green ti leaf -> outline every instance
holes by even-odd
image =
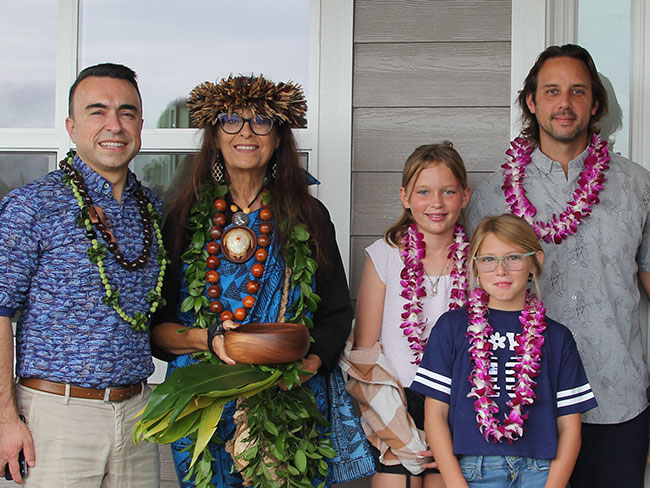
[[[223,411],[223,403],[215,401],[208,407],[202,411],[198,431],[196,443],[194,445],[192,458],[190,466],[194,465],[200,455],[204,450],[215,432]]]

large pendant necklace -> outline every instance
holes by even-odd
[[[466,335],[470,340],[469,353],[472,369],[469,379],[472,387],[467,397],[476,399],[474,405],[478,427],[487,441],[501,442],[505,438],[510,444],[523,436],[523,424],[529,415],[522,410],[533,404],[536,397],[534,390],[536,382],[532,379],[538,376],[541,366],[541,349],[544,342],[543,332],[546,328],[545,308],[533,293],[527,292],[525,307],[519,319],[522,325],[522,332],[516,336],[515,353],[518,359],[514,368],[515,374],[514,397],[505,404],[511,409],[504,417],[503,424],[494,417],[500,409],[492,398],[495,394],[491,376],[489,372],[493,347],[489,339],[493,330],[487,319],[489,295],[480,287],[471,292],[468,301],[468,326]]]
[[[90,261],[97,265],[102,283],[105,290],[105,296],[101,299],[104,304],[112,307],[123,320],[130,324],[131,328],[137,331],[147,330],[150,318],[159,306],[163,306],[165,302],[162,296],[162,288],[167,263],[166,254],[159,225],[159,216],[143,190],[140,182],[135,178],[136,188],[134,193],[136,197],[142,219],[143,231],[143,249],[140,255],[133,260],[128,260],[121,251],[103,216],[101,209],[93,204],[81,172],[72,165],[75,155],[74,151],[70,151],[65,159],[60,162],[60,167],[64,173],[64,183],[70,186],[80,209],[79,225],[84,231],[87,238],[91,243],[91,247],[87,251]],[[120,290],[112,287],[106,274],[104,263],[107,251],[111,252],[116,260],[123,268],[132,271],[142,268],[146,264],[150,251],[154,235],[158,245],[157,260],[160,266],[156,284],[147,295],[148,311],[144,312],[137,312],[131,317],[119,306]],[[96,228],[107,245],[98,243]]]
[[[427,295],[423,283],[424,267],[422,261],[426,254],[426,247],[423,234],[419,232],[415,223],[410,223],[402,239],[403,249],[401,253],[404,265],[400,275],[402,290],[400,295],[407,300],[403,307],[404,311],[401,315],[403,321],[400,327],[406,337],[415,358],[410,362],[419,366],[428,338],[424,336],[427,319],[422,316],[423,306],[421,298]],[[462,226],[456,224],[453,242],[449,248],[448,258],[453,264],[450,274],[452,281],[449,310],[462,308],[466,302],[468,284],[467,275],[467,256],[469,244]]]
[[[255,298],[260,286],[258,279],[262,277],[264,270],[264,264],[267,259],[273,226],[271,222],[273,215],[268,202],[263,204],[259,215],[261,220],[260,229],[261,235],[257,238],[254,233],[247,225],[249,221],[250,205],[241,212],[235,212],[232,219],[233,225],[224,232],[223,228],[227,221],[224,211],[229,207],[224,198],[217,198],[213,203],[218,212],[213,218],[213,226],[209,229],[209,234],[212,240],[206,244],[206,248],[208,255],[206,262],[207,270],[205,279],[208,284],[207,294],[210,300],[209,308],[212,313],[219,315],[221,321],[232,320],[243,321],[255,303]],[[222,291],[219,285],[220,276],[217,270],[220,264],[220,254],[227,259],[236,263],[247,261],[254,254],[256,262],[251,268],[252,279],[247,283],[246,288],[249,295],[245,296],[242,302],[243,306],[232,311],[224,309],[223,303],[219,299]],[[258,193],[252,203],[258,198]],[[257,242],[257,249],[253,246]]]
[[[248,225],[250,219],[251,207],[260,195],[264,189],[263,184],[249,204],[242,209],[233,202],[230,206],[232,214],[231,221],[233,225],[221,235],[221,250],[225,258],[230,261],[236,263],[246,262],[252,256],[255,251],[255,245],[256,237],[254,232]],[[221,212],[226,211],[227,201],[220,199],[219,203],[215,202],[215,208]],[[267,206],[260,212],[267,215],[269,211]],[[232,201],[230,191],[226,196]],[[224,214],[224,219],[219,220],[227,220]]]
[[[218,268],[220,264],[223,228],[228,220],[223,210],[228,208],[225,199],[228,193],[228,187],[223,181],[216,185],[209,182],[197,187],[197,198],[191,209],[187,228],[191,235],[189,246],[181,256],[182,262],[186,264],[183,274],[187,286],[188,294],[180,304],[180,313],[192,312],[194,316],[194,327],[205,328],[219,320],[224,309],[223,303],[217,303],[222,291],[219,285],[220,279]],[[306,226],[300,222],[296,222],[289,230],[286,243],[283,247],[283,254],[289,270],[289,288],[298,290],[298,297],[286,311],[286,322],[302,323],[311,329],[314,325],[308,314],[320,299],[310,286],[301,285],[312,282],[318,266],[315,260],[311,257],[313,241]],[[253,307],[260,284],[257,279],[263,275],[265,261],[271,241],[273,213],[269,207],[272,199],[271,190],[262,191],[262,201],[263,207],[260,211],[260,220],[269,219],[260,223],[260,235],[255,239],[260,248],[255,252],[256,262],[250,271],[259,274],[246,284],[248,308],[244,305],[236,315],[246,317],[248,309]],[[205,352],[203,360],[210,360],[212,355]],[[207,275],[210,270],[216,272],[210,274],[210,282]],[[208,288],[212,296],[207,296]],[[215,208],[215,201],[220,209]],[[206,244],[210,244],[209,251]]]
[[[506,201],[510,208],[512,214],[524,218],[533,228],[539,237],[548,243],[552,242],[559,244],[570,235],[575,233],[583,218],[590,216],[592,205],[599,203],[598,194],[603,188],[606,180],[605,175],[610,160],[607,143],[594,134],[591,143],[588,148],[589,154],[585,160],[585,167],[579,178],[577,187],[573,194],[573,199],[567,203],[567,208],[559,215],[553,214],[550,222],[536,221],[532,218],[536,215],[537,210],[528,199],[523,185],[526,167],[531,161],[531,154],[534,149],[526,139],[518,137],[514,140],[507,152],[506,162],[501,166],[504,170],[504,182],[502,186]]]

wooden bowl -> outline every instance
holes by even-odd
[[[251,323],[241,325],[236,329],[225,331],[225,351],[236,363],[254,364],[275,364],[291,362],[303,358],[309,349],[310,343],[310,336],[308,328],[304,324],[282,323]]]

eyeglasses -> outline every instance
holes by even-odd
[[[222,129],[229,134],[236,134],[241,131],[245,122],[248,122],[253,133],[260,136],[269,134],[273,127],[274,119],[266,116],[258,115],[254,117],[245,118],[235,113],[230,114],[219,114],[218,119]]]
[[[491,255],[486,255],[476,256],[473,258],[480,272],[492,272],[496,270],[500,260],[507,271],[519,271],[523,269],[525,265],[525,258],[534,255],[536,252],[529,252],[527,253],[514,253],[499,257]]]

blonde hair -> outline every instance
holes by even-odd
[[[543,252],[540,242],[534,230],[523,218],[505,213],[497,216],[488,216],[483,219],[475,230],[470,241],[469,255],[468,258],[470,265],[470,282],[472,287],[475,282],[478,275],[478,271],[474,257],[476,257],[482,243],[488,234],[492,234],[500,240],[506,243],[513,244],[521,248],[525,253],[530,252]],[[537,289],[537,294],[540,295],[536,280],[542,273],[542,265],[536,253],[532,257],[534,267],[533,272],[533,280]]]
[[[449,168],[464,191],[468,188],[467,173],[463,160],[450,141],[445,140],[441,143],[424,145],[417,147],[406,160],[402,174],[402,187],[406,189],[411,182],[416,180],[423,170],[436,164],[442,164]],[[396,247],[400,245],[402,237],[408,227],[413,221],[411,210],[403,208],[400,217],[384,232],[384,240],[389,244]]]

